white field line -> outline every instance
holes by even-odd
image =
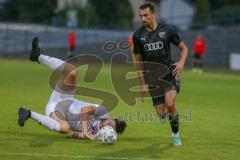
[[[118,157],[102,156],[93,156],[77,155],[60,154],[49,154],[33,153],[0,153],[0,155],[18,156],[35,157],[44,157],[61,158],[70,158],[87,159],[98,159],[115,160],[130,160],[128,159],[135,160],[160,160],[158,159],[165,160],[172,160],[170,159],[166,159],[158,158],[160,159],[152,158],[135,157],[134,158],[126,157]]]

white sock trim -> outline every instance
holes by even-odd
[[[172,133],[172,137],[179,137],[179,132],[177,133]]]

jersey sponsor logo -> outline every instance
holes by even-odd
[[[160,32],[159,35],[160,38],[163,39],[165,38],[166,33],[164,32]]]
[[[163,44],[163,43],[159,41],[160,42],[148,43],[150,44],[145,44],[144,47],[146,51],[153,51],[162,49],[164,45]]]

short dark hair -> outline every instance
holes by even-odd
[[[120,120],[116,118],[114,119],[116,123],[116,132],[121,134],[121,132],[122,134],[127,126],[126,122],[122,120]]]
[[[155,12],[155,8],[153,4],[151,3],[146,3],[142,4],[139,8],[139,10],[143,10],[149,8],[151,12],[152,10],[153,14]]]

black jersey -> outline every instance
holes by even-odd
[[[143,26],[136,31],[133,36],[134,49],[134,53],[137,54],[141,54],[142,58],[142,61],[156,62],[167,66],[170,67],[173,62],[171,56],[170,43],[172,43],[175,45],[179,45],[182,40],[181,39],[177,33],[171,27],[166,24],[164,24],[158,23],[158,25],[155,31],[150,32]]]

